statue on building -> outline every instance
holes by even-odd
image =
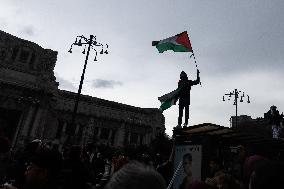
[[[189,80],[187,75],[183,70],[180,74],[180,79],[178,83],[178,89],[180,89],[178,97],[179,99],[179,109],[178,124],[177,128],[181,127],[183,114],[183,110],[185,109],[185,121],[183,126],[187,128],[189,116],[190,95],[190,91],[192,86],[200,83],[199,71],[197,68],[197,79],[192,81],[193,80]]]
[[[265,112],[264,118],[268,120],[269,120],[269,124],[271,124],[272,133],[272,137],[276,139],[278,139],[280,135],[282,127],[283,127],[283,113],[280,115],[279,111],[278,111],[276,106],[272,105],[274,106],[271,106],[269,111],[266,114]]]

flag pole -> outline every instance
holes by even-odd
[[[190,57],[191,59],[191,55],[192,57],[193,56],[195,64],[196,69],[199,70],[198,67],[195,56],[193,49],[192,50],[192,55],[191,54]],[[202,84],[200,80],[200,84],[202,88]],[[200,73],[200,72],[199,71],[199,73]]]
[[[192,54],[191,53],[190,58],[193,56],[195,64],[196,69],[199,70],[197,64],[197,63],[193,49],[190,41],[189,38],[188,39],[191,46]],[[201,80],[200,83],[200,84],[202,88]],[[188,37],[188,33],[187,36]],[[200,72],[199,71],[199,73],[200,73]]]
[[[176,169],[172,178],[167,188],[168,189],[170,189],[176,177],[178,172],[180,169],[182,165],[183,160],[181,160],[177,167],[177,169]]]

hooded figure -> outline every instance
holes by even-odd
[[[185,128],[188,124],[189,114],[190,96],[190,91],[192,86],[200,83],[199,70],[197,70],[197,79],[193,81],[192,80],[188,80],[187,74],[183,71],[180,73],[180,79],[178,83],[178,88],[180,88],[179,99],[179,112],[178,123],[178,127],[181,127],[183,114],[183,109],[185,109],[185,121],[184,126]]]

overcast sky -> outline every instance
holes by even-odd
[[[193,125],[208,122],[230,127],[230,116],[235,114],[235,108],[232,101],[222,101],[222,96],[236,88],[250,96],[251,103],[239,103],[238,110],[239,115],[247,114],[253,118],[262,117],[271,105],[276,105],[281,114],[284,110],[284,66],[283,62],[284,54],[284,18],[283,14],[284,4],[283,0],[154,0],[83,0],[79,1],[63,0],[1,0],[0,13],[0,30],[36,43],[44,48],[48,48],[58,51],[58,58],[55,69],[55,75],[60,84],[59,88],[76,92],[79,84],[85,57],[82,53],[83,48],[75,47],[72,54],[67,52],[77,35],[84,35],[88,38],[90,34],[97,36],[97,41],[109,44],[109,55],[99,55],[97,62],[92,61],[94,57],[92,52],[88,64],[83,87],[83,94],[144,108],[157,108],[161,105],[157,97],[176,89],[180,73],[183,69],[193,81],[196,77],[196,70],[193,59],[189,59],[190,53],[176,53],[168,51],[161,54],[150,44],[154,40],[160,40],[182,32],[188,31],[197,62],[201,75],[202,86],[198,85],[192,88],[189,125]],[[171,135],[173,127],[177,125],[178,105],[164,112],[166,123],[166,132]]]

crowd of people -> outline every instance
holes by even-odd
[[[130,158],[121,152],[114,152],[110,157],[88,146],[70,146],[59,151],[57,145],[44,144],[41,140],[34,140],[26,145],[24,149],[13,153],[7,149],[1,151],[0,160],[0,188],[11,189],[79,189],[94,189],[98,188],[113,189],[165,189],[173,188],[172,183],[175,179],[173,163],[173,153],[166,159],[155,157],[142,153]],[[180,171],[185,171],[186,176],[180,184],[178,189],[256,189],[283,188],[284,167],[282,163],[270,160],[260,155],[254,154],[244,158],[242,173],[240,177],[236,177],[232,172],[224,167],[215,160],[210,160],[208,164],[208,173],[205,179],[198,180],[192,177],[192,158],[190,154],[184,154],[182,164]]]

